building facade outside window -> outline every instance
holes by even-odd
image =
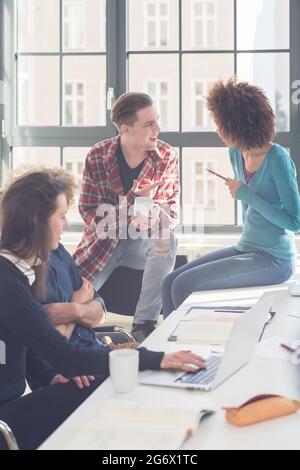
[[[84,49],[85,45],[85,10],[86,4],[81,0],[65,0],[64,5],[64,44],[65,50],[77,50]]]
[[[168,130],[169,120],[169,108],[168,85],[168,81],[162,81],[155,80],[151,81],[146,81],[145,92],[151,96],[155,103],[158,113],[160,126],[162,130]]]
[[[165,1],[145,0],[145,47],[164,47],[168,46],[168,32],[169,10],[169,2]]]
[[[192,10],[191,8],[192,16],[191,21],[192,47],[197,48],[212,48],[216,47],[217,41],[217,6],[215,0],[192,0]]]
[[[73,81],[65,82],[64,89],[64,117],[65,125],[69,126],[70,125],[76,126],[77,125],[84,125],[85,119],[84,120],[85,105],[84,101],[85,97],[85,84],[82,82]]]
[[[192,128],[195,130],[204,130],[213,129],[213,125],[210,119],[210,115],[206,105],[205,97],[206,97],[215,80],[202,80],[194,80],[191,87],[192,91],[192,106],[194,110],[192,118]]]

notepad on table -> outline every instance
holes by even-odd
[[[241,314],[232,312],[224,313],[220,313],[203,309],[203,310],[195,308],[190,311],[178,324],[175,330],[169,338],[170,341],[175,341],[182,344],[203,344],[224,345],[228,340],[235,322],[240,318]]]
[[[178,326],[176,332],[177,338],[177,342],[183,344],[217,344],[224,345],[228,340],[234,324],[234,322],[228,322],[212,321],[208,322],[202,321],[191,321],[187,322],[181,322]]]

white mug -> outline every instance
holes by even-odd
[[[146,218],[150,217],[151,216],[151,212],[154,205],[152,198],[146,197],[137,197],[135,198],[134,207],[134,217],[142,216]]]
[[[139,351],[130,349],[121,349],[109,352],[109,365],[110,375],[115,392],[120,393],[128,393],[132,391],[134,387],[137,383],[138,378],[139,360]]]

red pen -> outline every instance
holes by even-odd
[[[282,342],[281,347],[292,353],[295,353],[297,350],[283,343]]]

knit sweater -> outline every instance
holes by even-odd
[[[242,236],[236,247],[241,252],[259,251],[266,252],[277,258],[289,261],[294,261],[296,257],[294,234],[300,231],[300,200],[295,165],[287,151],[278,144],[273,144],[261,166],[247,185],[243,163],[243,158],[240,150],[236,148],[230,149],[230,158],[236,179],[244,183],[238,190],[236,196],[242,203],[244,226]]]
[[[54,370],[68,378],[76,376],[89,375],[109,375],[108,362],[108,354],[105,352],[76,347],[56,330],[46,310],[33,298],[27,277],[10,261],[0,256],[0,340],[6,344],[6,365],[0,365],[0,406],[21,396],[25,389],[26,365],[26,355],[28,348],[47,361]],[[152,369],[157,371],[160,367],[163,353],[149,351],[144,348],[140,348],[140,370]],[[28,366],[32,368],[35,377],[41,376],[40,382],[50,384],[53,374],[45,369],[44,363],[37,360],[35,354],[35,363]]]

